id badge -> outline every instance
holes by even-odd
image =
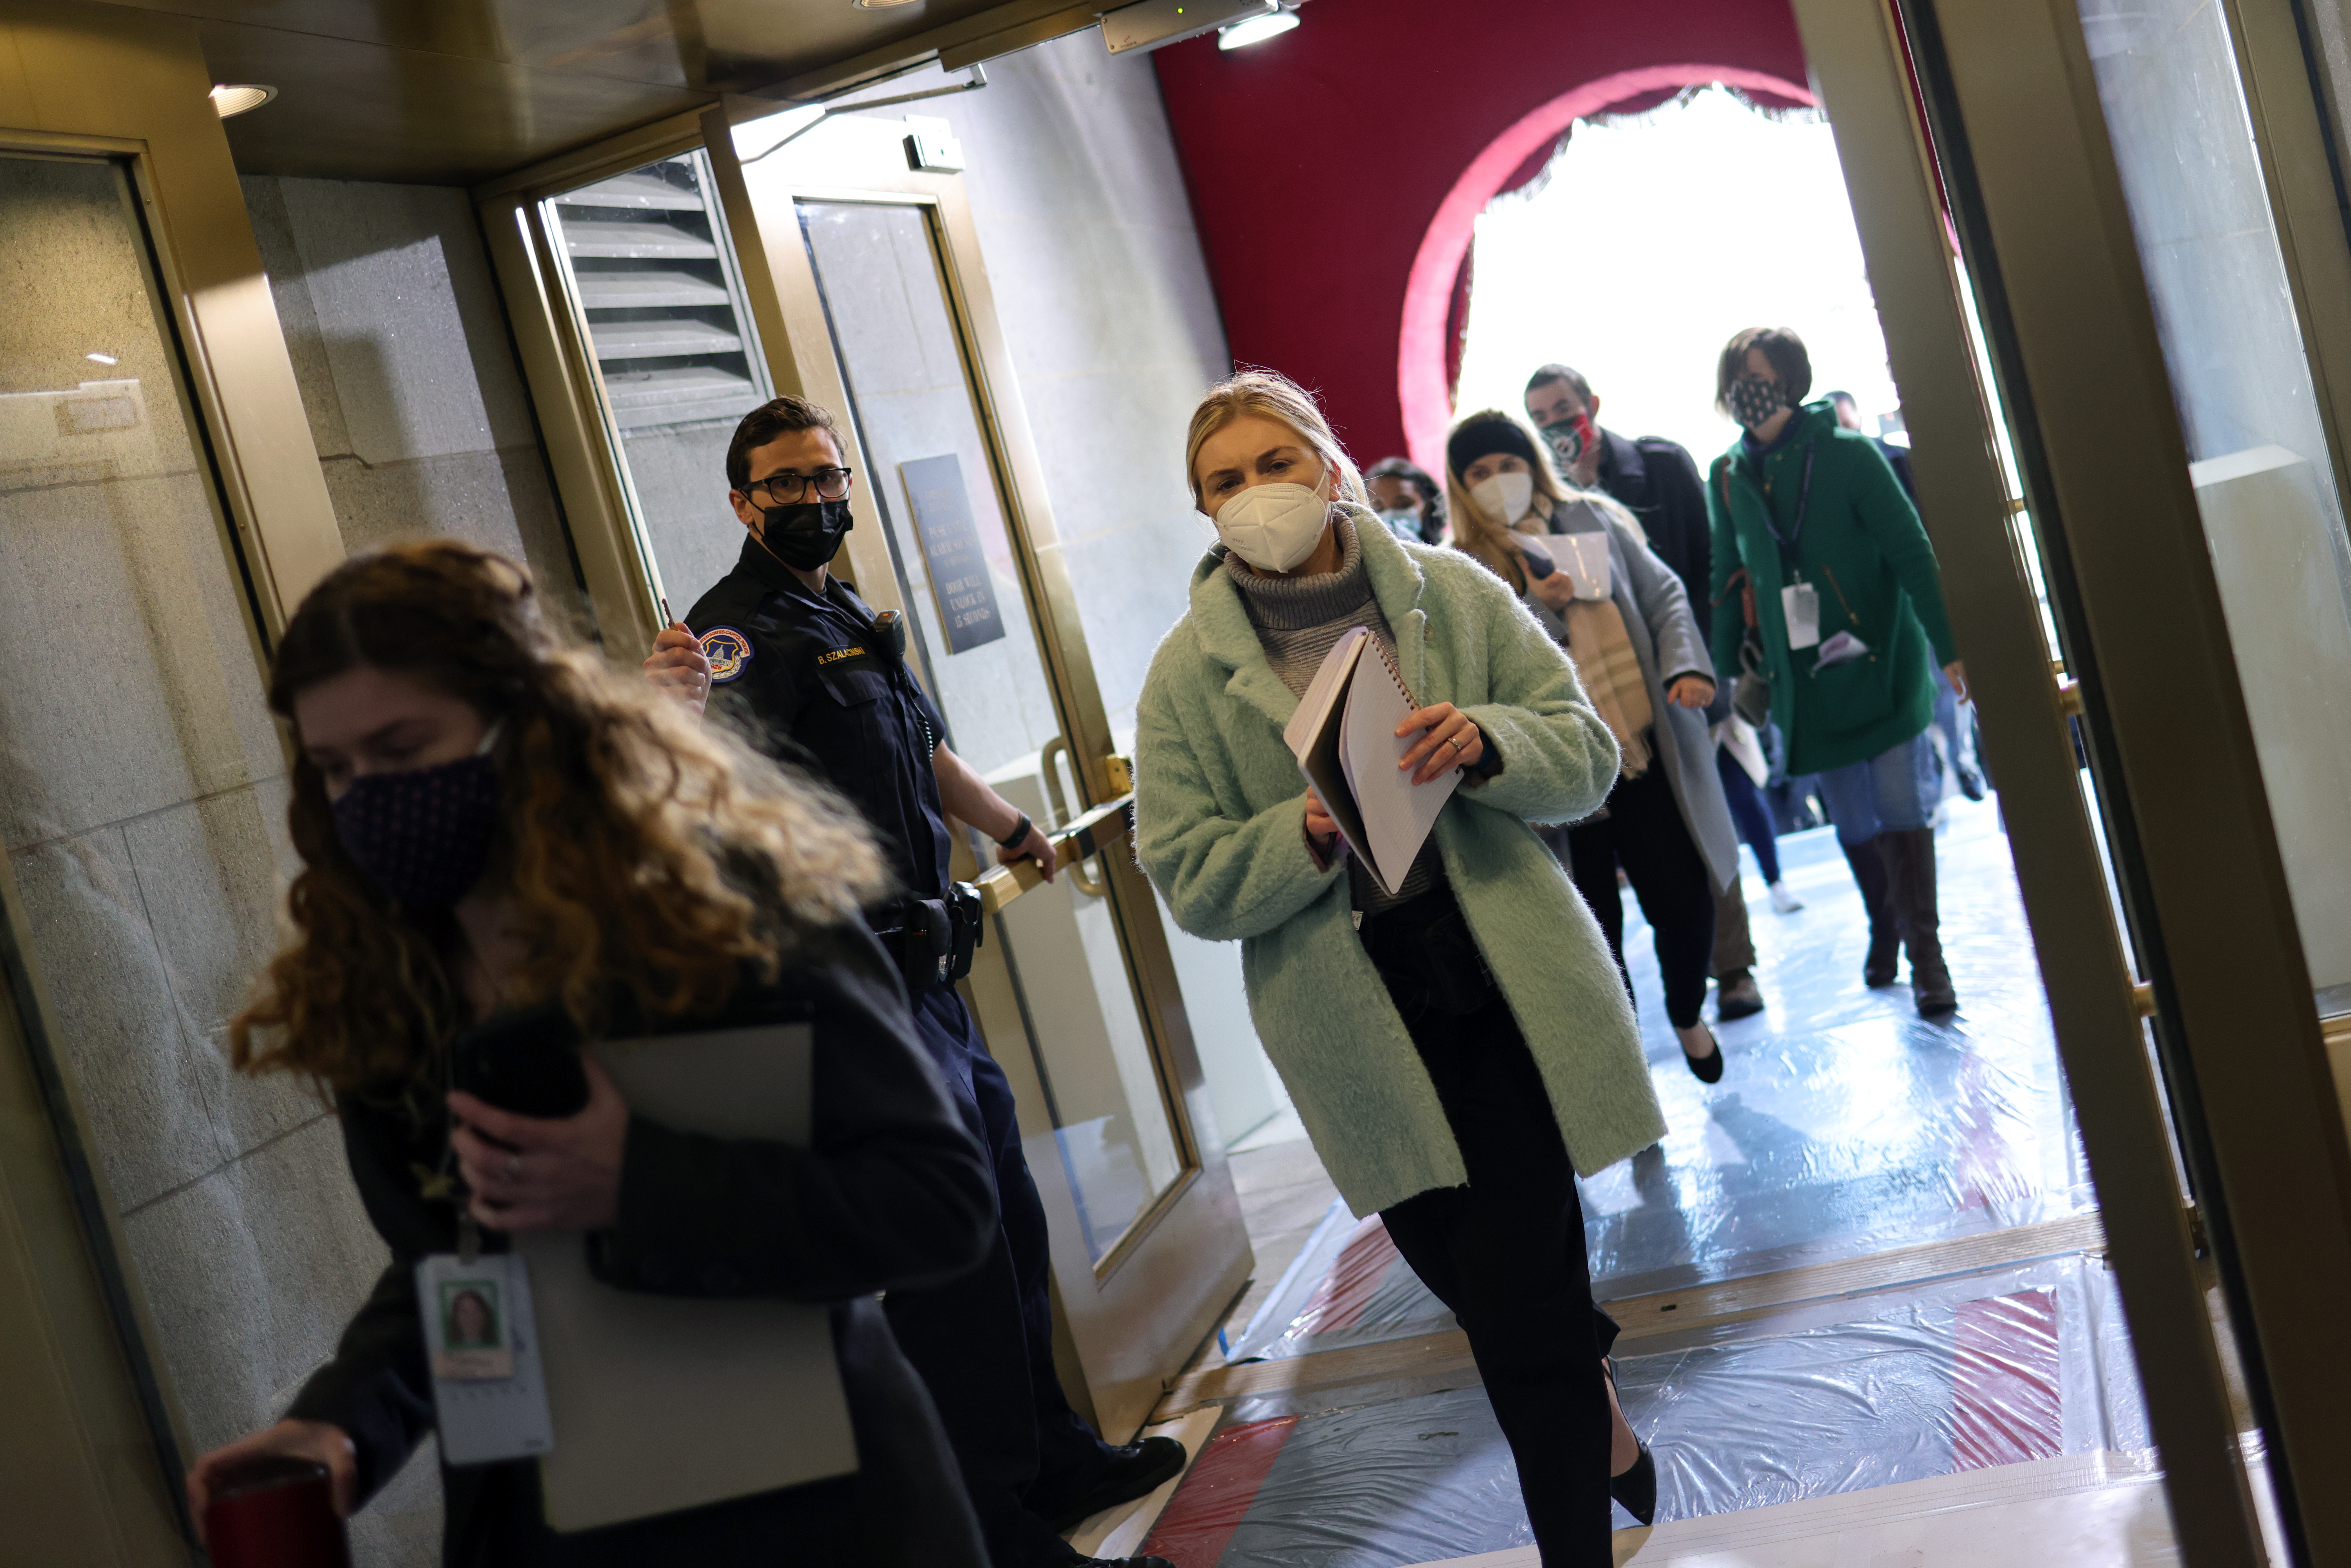
[[[428,1255],[416,1265],[416,1280],[429,1367],[432,1375],[442,1457],[448,1465],[482,1464],[537,1456],[552,1450],[553,1440],[526,1263],[519,1253],[480,1254],[469,1261],[455,1254]]]
[[[1784,586],[1782,592],[1788,643],[1791,651],[1813,647],[1820,642],[1818,593],[1815,585],[1800,581]]]

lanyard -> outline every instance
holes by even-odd
[[[1766,497],[1765,523],[1767,529],[1784,551],[1792,552],[1796,546],[1808,511],[1809,496],[1813,476],[1813,464],[1818,451],[1818,437],[1807,448],[1795,518],[1790,533],[1782,537],[1772,518],[1768,492]]]

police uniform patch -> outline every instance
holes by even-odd
[[[754,648],[747,636],[733,627],[720,626],[702,634],[699,640],[701,651],[711,664],[711,678],[714,685],[726,684],[741,677],[754,654]]]

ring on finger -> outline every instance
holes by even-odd
[[[1449,738],[1449,743],[1457,753],[1465,748],[1465,739],[1462,736],[1457,735]]]

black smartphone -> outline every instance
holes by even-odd
[[[525,1027],[499,1029],[495,1026],[473,1030],[458,1042],[453,1067],[454,1086],[502,1110],[532,1118],[560,1119],[575,1115],[588,1104],[589,1086],[574,1040],[549,1030],[543,1016]]]

